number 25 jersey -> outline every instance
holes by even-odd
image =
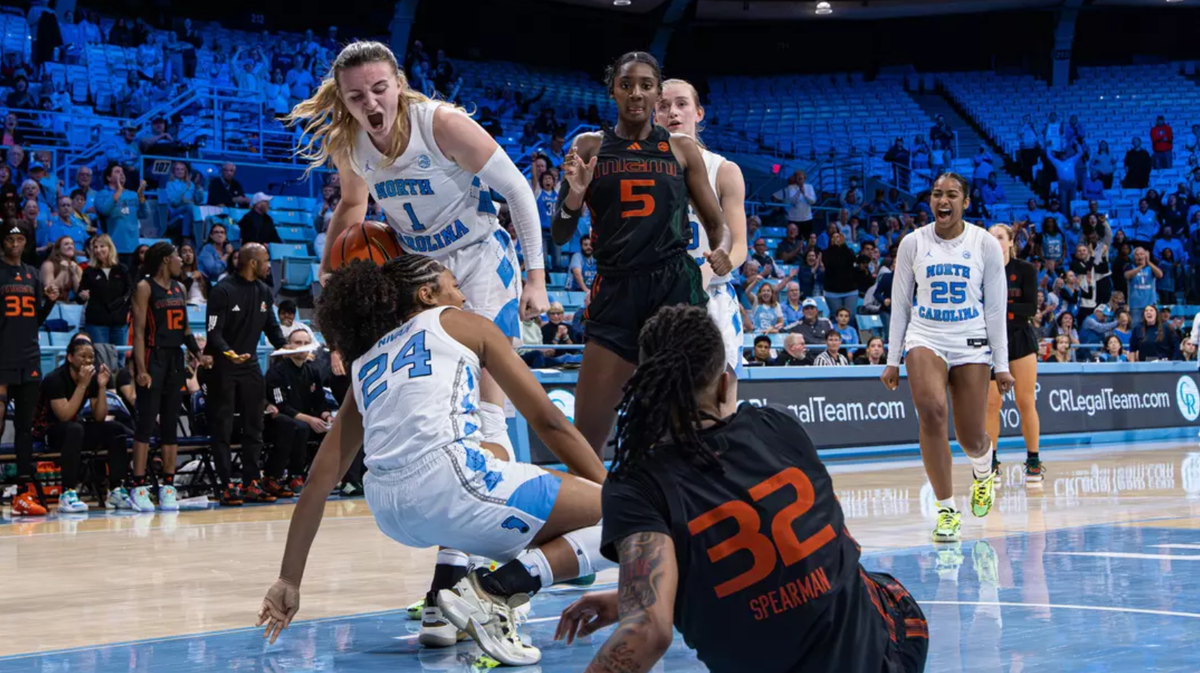
[[[351,372],[353,389],[359,410],[363,417],[365,464],[371,470],[399,469],[442,447],[457,443],[476,449],[481,438],[478,408],[479,359],[475,353],[451,337],[441,325],[441,314],[451,307],[440,307],[424,311],[380,339],[373,348],[354,361]]]
[[[849,534],[829,476],[803,428],[788,412],[743,405],[733,417],[700,433],[708,448],[718,454],[719,466],[705,466],[683,458],[669,446],[656,448],[646,463],[604,483],[602,554],[616,561],[616,543],[637,532],[660,532],[673,538],[679,573],[673,623],[712,673],[879,672],[889,640],[889,633],[860,576],[859,547]]]

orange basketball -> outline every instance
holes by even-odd
[[[330,265],[332,269],[340,268],[343,264],[356,260],[368,260],[380,265],[393,258],[401,255],[402,251],[393,230],[385,224],[375,221],[367,221],[349,226],[336,239],[331,249]]]

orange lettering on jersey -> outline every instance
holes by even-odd
[[[762,621],[776,615],[782,614],[800,607],[827,594],[832,589],[823,567],[818,568],[801,578],[787,583],[778,588],[757,596],[749,601],[749,606],[756,621]]]

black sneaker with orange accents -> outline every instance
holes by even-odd
[[[266,493],[277,498],[292,498],[295,494],[287,485],[279,479],[269,477],[264,480],[263,489]]]
[[[252,480],[249,485],[244,488],[244,500],[249,502],[270,503],[277,501],[277,497],[264,490],[257,480]]]
[[[244,502],[240,487],[235,484],[230,484],[221,492],[220,503],[221,506],[242,506]]]

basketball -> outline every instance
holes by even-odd
[[[332,269],[340,268],[343,264],[356,260],[368,260],[380,265],[391,259],[401,255],[402,251],[392,229],[385,224],[373,220],[351,225],[339,235],[332,246],[330,264]]]

